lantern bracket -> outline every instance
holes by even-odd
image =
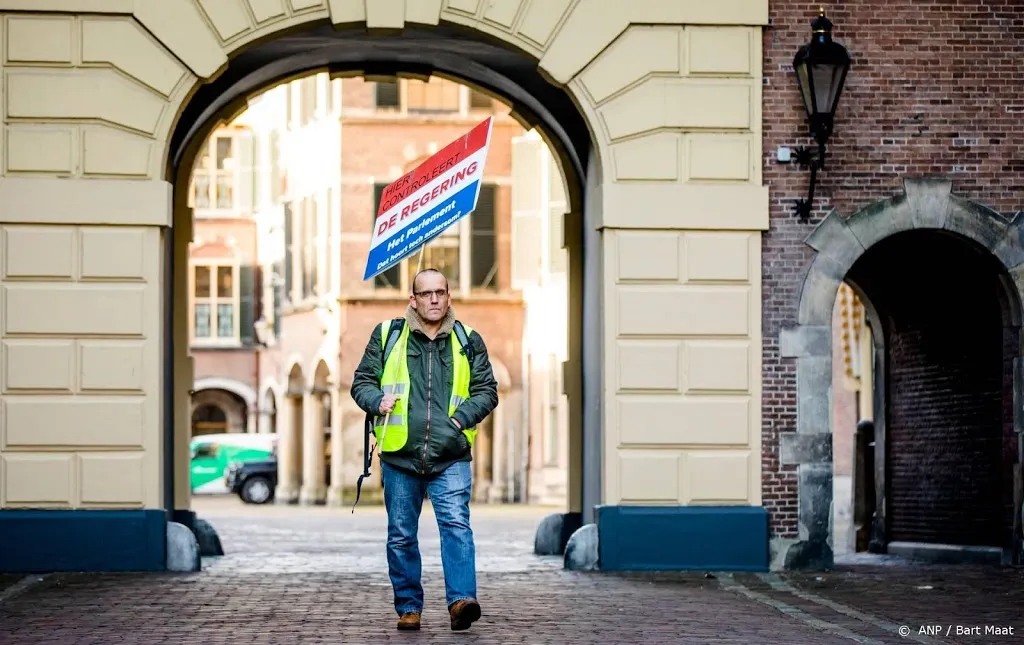
[[[825,142],[819,142],[816,148],[799,146],[793,150],[793,159],[801,168],[810,168],[810,173],[808,195],[806,199],[793,200],[797,214],[801,221],[805,223],[809,219],[813,202],[817,176],[817,171],[825,168],[826,146]]]

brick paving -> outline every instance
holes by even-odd
[[[354,516],[345,509],[242,506],[233,500],[198,500],[195,506],[218,528],[227,556],[205,559],[202,573],[185,574],[53,575],[0,602],[0,644],[137,644],[432,643],[486,643],[542,645],[548,643],[744,643],[1014,643],[1024,631],[1024,580],[1019,570],[972,567],[922,567],[899,564],[848,567],[821,574],[623,574],[566,572],[558,559],[532,556],[533,529],[545,510],[476,506],[473,519],[477,535],[480,598],[484,616],[469,632],[451,633],[445,610],[436,525],[427,507],[420,530],[427,604],[421,633],[397,633],[383,547],[385,516],[379,507],[360,507]],[[985,634],[963,638],[924,638],[916,634],[922,624],[1015,625],[1018,636],[1004,639]],[[904,623],[914,629],[909,639],[897,631]]]
[[[16,574],[0,574],[0,592],[2,592],[6,589],[12,585],[16,583],[24,577],[20,575]]]

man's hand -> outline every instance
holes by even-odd
[[[398,397],[391,393],[386,393],[380,403],[379,410],[381,414],[385,414],[389,413],[393,410]]]

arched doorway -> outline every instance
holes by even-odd
[[[249,425],[249,406],[246,401],[232,391],[216,388],[210,389],[197,389],[192,395],[192,435],[224,433],[243,433],[248,431]]]
[[[922,545],[993,549],[996,563],[1002,560],[1002,549],[1012,543],[1014,436],[1012,419],[1014,338],[1019,331],[1008,313],[1016,307],[1000,283],[1006,273],[989,251],[961,235],[941,230],[917,230],[897,233],[875,244],[857,260],[847,277],[878,316],[885,368],[879,381],[877,396],[884,401],[884,417],[875,421],[876,456],[882,450],[876,483],[881,485],[873,513],[870,547],[877,552],[906,553]]]
[[[780,440],[781,461],[799,465],[800,528],[807,538],[777,549],[787,566],[819,568],[833,563],[829,534],[832,495],[831,428],[828,405],[831,364],[833,303],[844,279],[863,304],[873,343],[873,500],[869,500],[870,550],[942,559],[1010,561],[1016,558],[1021,540],[1019,482],[1021,416],[1014,408],[1024,389],[1019,369],[1022,279],[1018,268],[1024,258],[1017,222],[951,193],[951,182],[940,179],[906,179],[906,194],[872,205],[845,218],[833,211],[807,240],[818,253],[810,266],[800,299],[800,326],[784,331],[779,341],[784,354],[795,358],[800,401],[797,430]]]
[[[441,76],[468,83],[474,88],[512,103],[515,116],[540,131],[558,159],[566,182],[569,208],[577,216],[566,218],[564,241],[569,253],[570,365],[566,387],[570,395],[570,450],[588,456],[572,461],[569,506],[577,515],[588,509],[588,517],[600,498],[600,390],[595,381],[580,378],[586,370],[599,379],[600,327],[599,291],[601,246],[596,228],[583,226],[591,202],[599,197],[598,188],[603,179],[591,128],[581,111],[588,109],[574,97],[575,89],[544,79],[534,57],[442,20],[428,27],[407,25],[400,35],[338,29],[337,21],[312,20],[309,24],[253,46],[240,49],[219,77],[199,87],[184,106],[171,132],[168,151],[168,176],[177,183],[176,212],[182,211],[184,177],[202,143],[216,124],[238,112],[245,97],[282,81],[323,69],[337,75],[352,74],[378,78],[407,73]],[[314,450],[324,442],[305,433],[298,496],[308,501],[320,499],[318,469],[312,473]],[[289,484],[283,483],[285,494],[276,496],[281,500],[289,499]],[[589,325],[584,329],[584,309],[590,307]],[[586,398],[595,404],[587,410],[581,403]],[[304,409],[301,419],[311,419],[311,411]],[[282,462],[288,449],[281,443]],[[585,425],[591,440],[583,441]],[[294,408],[298,395],[289,395]]]
[[[222,408],[214,404],[204,404],[196,407],[192,415],[192,437],[209,434],[218,434],[228,432],[228,422],[227,415]]]
[[[182,177],[212,124],[244,105],[246,94],[316,68],[333,73],[452,75],[507,99],[517,116],[544,133],[557,154],[572,195],[564,229],[570,264],[571,342],[564,368],[571,412],[571,508],[593,520],[598,503],[610,543],[658,562],[679,562],[678,553],[659,553],[613,538],[635,534],[637,521],[679,530],[710,503],[724,502],[761,519],[759,436],[757,369],[760,358],[760,232],[768,227],[768,191],[761,178],[761,43],[768,2],[678,3],[666,12],[656,0],[640,2],[626,11],[608,2],[283,0],[216,3],[182,0],[174,2],[108,3],[94,13],[59,12],[53,3],[22,3],[8,12],[32,18],[7,20],[10,43],[34,43],[3,62],[19,104],[12,108],[21,155],[4,166],[5,224],[11,247],[25,249],[3,275],[13,297],[48,303],[55,294],[39,274],[62,280],[60,305],[83,315],[6,317],[6,331],[41,338],[138,339],[138,347],[98,344],[86,353],[97,368],[91,384],[77,392],[74,405],[127,388],[141,391],[143,441],[130,433],[111,434],[107,450],[134,454],[73,482],[62,504],[74,504],[81,489],[118,479],[129,491],[118,498],[164,522],[159,510],[188,510],[189,391],[194,374],[188,351],[187,282],[184,277],[192,225]],[[684,411],[698,420],[677,436],[660,433],[660,419]],[[32,364],[40,358],[36,347],[7,358]],[[121,512],[104,520],[120,527],[139,524]],[[26,432],[45,419],[44,404],[25,421]],[[751,553],[763,553],[764,532],[748,538]],[[85,85],[102,88],[88,101],[74,100]],[[11,312],[33,310],[10,299]],[[664,505],[694,507],[671,515]],[[684,368],[701,379],[679,379]]]
[[[260,410],[260,415],[259,432],[264,433],[278,433],[277,398],[274,392],[271,388],[267,388],[264,394]]]

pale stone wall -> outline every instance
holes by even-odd
[[[595,103],[611,142],[605,215],[606,384],[604,503],[613,504],[760,504],[760,386],[761,354],[760,231],[768,227],[767,189],[760,185],[761,55],[760,27],[631,26],[574,81]],[[753,24],[761,22],[760,3],[726,3],[736,9],[735,22]]]
[[[158,264],[146,258],[160,258],[160,233],[156,227],[88,225],[42,226],[4,223],[0,230],[3,267],[3,339],[2,343],[3,443],[0,449],[0,503],[5,507],[112,508],[153,507],[161,503],[159,423],[161,278]],[[0,210],[6,218],[23,211],[26,205],[9,204],[0,185]],[[52,204],[44,204],[40,216],[61,217]]]
[[[13,418],[9,375],[4,378],[3,504],[160,505],[161,352],[160,279],[163,261],[157,227],[169,225],[166,143],[174,121],[197,81],[222,71],[230,52],[283,29],[320,19],[382,28],[450,21],[478,29],[536,56],[545,75],[569,86],[592,128],[602,165],[602,215],[604,257],[605,379],[603,503],[759,503],[760,315],[759,231],[767,227],[768,197],[760,177],[761,25],[767,24],[767,0],[668,3],[663,0],[417,0],[159,0],[0,0],[3,17],[5,130],[0,206],[8,242],[15,233],[23,269],[5,247],[3,286],[5,300],[4,357],[26,367],[9,373],[31,385],[36,406]],[[114,412],[81,411],[49,422],[60,402],[80,406],[95,396],[95,406],[135,403],[132,421],[110,423]],[[191,383],[191,363],[183,348],[176,358],[176,383]],[[180,306],[174,329],[177,348],[188,347],[181,320],[188,308]],[[187,418],[187,401],[174,397],[179,419]],[[187,425],[177,423],[180,456]],[[179,479],[186,478],[187,460],[178,459]],[[178,230],[189,227],[188,217],[179,211]],[[96,359],[96,352],[116,353],[118,359]],[[105,423],[82,426],[91,413]],[[65,228],[20,228],[41,222]],[[37,429],[56,428],[48,441]],[[27,436],[15,451],[9,442]]]

